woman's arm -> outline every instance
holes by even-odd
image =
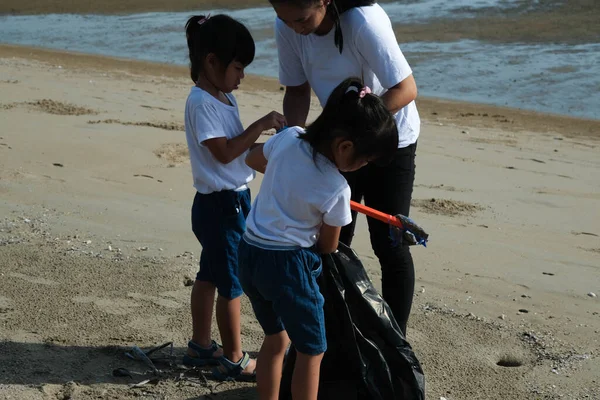
[[[364,61],[371,69],[381,84],[387,91],[381,97],[390,112],[396,113],[417,98],[417,88],[412,70],[400,49],[389,18],[378,5],[366,19],[355,18],[352,22],[356,26],[353,30],[355,44]]]
[[[283,111],[289,126],[297,126],[304,127],[309,113],[311,94],[311,88],[308,81],[299,86],[287,86],[286,89],[283,101]]]
[[[286,89],[283,101],[283,111],[289,126],[297,126],[304,127],[307,119],[310,106],[311,88],[305,73],[301,58],[301,45],[298,38],[299,36],[282,21],[277,17],[275,25],[275,35],[278,53],[279,69],[279,80],[281,84],[286,86]]]
[[[381,96],[381,98],[389,111],[394,114],[416,99],[418,91],[415,80],[412,74],[404,79],[404,80],[388,89],[388,91]]]

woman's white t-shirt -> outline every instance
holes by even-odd
[[[305,133],[301,127],[291,127],[272,137],[264,144],[263,153],[268,162],[261,186],[247,219],[247,235],[256,241],[266,240],[271,245],[291,245],[309,248],[316,243],[318,233],[323,223],[332,226],[345,226],[351,222],[350,197],[350,188],[334,163],[319,153],[314,157],[312,145],[298,137],[298,133]]]
[[[279,60],[279,81],[286,86],[298,86],[308,81],[323,107],[331,93],[342,81],[350,77],[362,78],[365,84],[370,87],[375,94],[382,95],[391,87],[396,85],[412,74],[412,70],[400,49],[389,18],[385,12],[377,3],[370,6],[353,8],[341,14],[340,21],[344,42],[342,55],[334,42],[334,28],[325,36],[313,34],[304,36],[296,33],[279,19],[276,20],[275,29]],[[420,131],[420,119],[414,100],[395,114],[399,135],[399,148],[406,147],[416,142]]]
[[[239,112],[236,100],[232,94],[226,95],[232,105],[226,105],[202,89],[194,86],[191,90],[186,102],[185,115],[185,127],[195,189],[202,194],[206,194],[226,190],[242,190],[246,188],[248,183],[254,179],[256,173],[244,163],[248,150],[227,165],[218,161],[203,143],[209,139],[224,137],[231,140],[243,133],[244,129],[239,116]]]

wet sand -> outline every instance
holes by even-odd
[[[434,123],[456,125],[466,124],[473,126],[490,128],[499,126],[509,131],[527,131],[551,134],[559,132],[570,137],[585,136],[594,139],[600,139],[600,120],[594,120],[561,116],[496,106],[439,99],[419,97],[418,105],[421,116]],[[186,67],[169,64],[150,63],[141,61],[106,57],[86,54],[0,44],[0,57],[20,57],[59,64],[67,63],[75,68],[109,68],[121,78],[130,74],[154,76],[158,74],[165,77],[186,79],[189,71]],[[276,79],[258,76],[248,76],[244,81],[245,90],[258,90],[272,92],[283,92],[283,88]]]
[[[396,25],[395,29],[399,42],[426,41],[453,41],[461,39],[470,39],[496,42],[553,43],[578,43],[597,42],[600,38],[600,3],[595,0],[572,0],[568,2],[557,0],[547,0],[540,2],[527,0],[515,7],[505,11],[487,8],[483,8],[468,20],[439,19],[427,23]],[[199,10],[265,7],[269,5],[268,0],[229,0],[225,1],[207,0],[194,1],[186,0],[166,1],[148,0],[110,0],[99,2],[91,2],[63,0],[36,0],[25,2],[14,0],[3,0],[0,5],[0,14],[36,14],[59,13],[94,14],[123,14],[147,12],[176,11],[195,11]]]
[[[229,0],[225,1],[211,0],[176,0],[172,1],[148,0],[109,0],[98,2],[89,2],[81,0],[36,0],[25,2],[14,0],[4,0],[0,5],[0,14],[36,14],[59,13],[100,14],[121,14],[145,12],[176,11],[192,11],[200,9],[258,7],[268,5],[267,0]]]
[[[151,377],[145,366],[122,355],[133,345],[148,347],[173,340],[175,358],[179,361],[190,334],[189,281],[196,271],[200,250],[189,228],[189,214],[193,191],[182,126],[184,102],[190,86],[186,68],[0,45],[0,364],[0,397],[24,399],[75,398],[257,399],[254,385],[239,383],[216,384],[197,372],[168,368],[156,383],[137,388],[127,386]],[[430,247],[413,249],[417,273],[415,301],[409,325],[409,339],[424,367],[429,399],[584,399],[600,394],[600,358],[598,298],[599,291],[600,197],[597,121],[586,121],[470,104],[419,99],[423,125],[419,145],[412,217],[431,233]],[[275,80],[248,77],[236,93],[244,125],[281,106],[282,92]],[[376,287],[380,287],[380,270],[369,245],[365,219],[360,217],[354,246]],[[243,348],[256,353],[263,337],[248,303],[243,299]],[[127,367],[133,377],[114,377],[113,369]],[[261,182],[258,178],[251,186],[255,194]],[[311,119],[320,107],[313,101]]]
[[[395,25],[394,30],[400,43],[424,41],[446,42],[467,39],[486,41],[497,43],[566,43],[570,44],[585,43],[597,43],[600,39],[600,2],[593,0],[574,0],[566,2],[550,0],[538,5],[534,11],[522,11],[519,7],[508,11],[489,10],[484,9],[477,13],[471,18],[464,20],[440,19],[424,24],[417,24]],[[523,6],[528,6],[531,2],[526,1]]]

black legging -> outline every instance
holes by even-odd
[[[352,200],[359,202],[364,198],[364,203],[368,206],[391,215],[400,214],[408,216],[410,208],[415,172],[416,143],[405,148],[398,149],[393,159],[389,165],[382,167],[374,164],[370,164],[357,171],[344,174],[352,190]],[[406,327],[412,304],[415,280],[414,265],[408,245],[395,245],[390,238],[389,225],[369,217],[367,219],[373,251],[380,261],[382,273],[382,295],[390,307],[402,331],[406,335]],[[342,229],[340,237],[340,241],[350,246],[354,233],[357,212],[352,212],[353,222]]]

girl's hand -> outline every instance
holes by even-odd
[[[267,130],[272,129],[278,130],[282,128],[287,124],[285,116],[275,111],[273,111],[266,115],[258,121],[263,131]]]

